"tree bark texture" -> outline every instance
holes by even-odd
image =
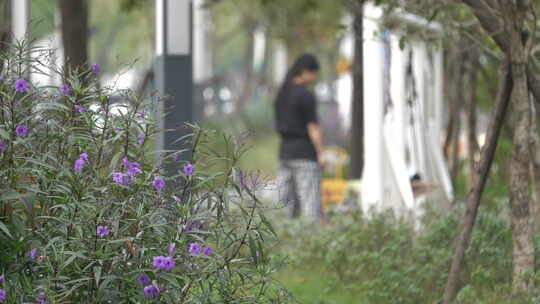
[[[247,122],[246,110],[247,104],[251,101],[253,93],[253,89],[255,81],[254,68],[253,69],[254,61],[254,53],[255,35],[256,25],[249,21],[246,21],[246,37],[247,39],[245,47],[244,68],[244,76],[243,83],[242,92],[239,97],[238,103],[236,109],[236,113],[238,114]]]
[[[476,112],[477,70],[478,62],[477,57],[477,53],[473,51],[471,54],[468,75],[468,94],[466,104],[467,127],[468,157],[470,177],[469,184],[472,189],[473,178],[473,174],[475,166],[475,156],[478,150],[477,134],[476,129],[476,124],[477,116]]]
[[[500,84],[495,107],[491,115],[486,136],[486,141],[481,150],[481,154],[479,162],[475,169],[473,181],[473,186],[467,197],[467,207],[463,226],[456,242],[452,263],[445,289],[443,299],[443,304],[450,304],[455,297],[459,286],[459,274],[460,274],[465,252],[469,244],[473,227],[475,222],[480,201],[494,157],[499,137],[508,108],[513,85],[512,80],[512,74],[509,62],[506,62],[503,67],[500,79]]]
[[[514,85],[512,96],[513,111],[518,119],[514,131],[513,148],[510,166],[510,204],[512,217],[513,251],[513,273],[512,282],[513,290],[519,292],[528,291],[532,288],[533,280],[529,273],[534,267],[534,247],[530,211],[530,199],[529,190],[530,174],[529,167],[531,155],[529,145],[531,122],[531,114],[529,100],[529,93],[527,85],[527,75],[526,65],[527,57],[520,36],[520,32],[516,32],[512,40],[512,66]]]
[[[468,63],[468,54],[465,52],[461,52],[461,56],[457,56],[460,60],[459,68],[457,69],[456,82],[457,83],[455,99],[453,102],[453,107],[451,115],[454,121],[453,126],[452,134],[451,138],[453,139],[452,152],[452,165],[451,172],[452,182],[455,188],[459,175],[460,164],[459,155],[459,151],[461,127],[461,114],[464,102],[465,96],[465,77],[466,67]]]
[[[80,67],[86,66],[88,62],[88,0],[59,0],[61,19],[62,40],[64,48],[64,59],[68,70]]]
[[[534,200],[531,201],[531,210],[533,221],[534,228],[534,232],[540,233],[540,155],[538,152],[538,148],[540,148],[540,138],[538,134],[538,130],[537,125],[538,120],[536,115],[531,115],[532,122],[532,126],[530,132],[530,142],[531,156],[530,161],[531,179],[533,183],[534,196]],[[532,101],[531,103],[531,108],[535,105]]]
[[[353,71],[352,115],[351,126],[351,147],[350,151],[351,157],[351,171],[350,176],[353,180],[361,178],[364,165],[364,100],[363,96],[364,90],[363,59],[363,12],[364,0],[357,0],[354,12],[354,31],[355,35]]]

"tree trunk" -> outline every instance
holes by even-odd
[[[355,38],[354,49],[353,76],[352,111],[351,130],[350,134],[351,138],[351,147],[350,151],[351,159],[351,164],[350,179],[361,179],[364,163],[364,115],[363,84],[363,29],[363,12],[364,0],[357,0],[354,10],[354,28]]]
[[[446,98],[449,104],[449,111],[448,122],[443,148],[445,158],[450,164],[450,152],[452,144],[452,140],[454,135],[458,118],[457,113],[458,90],[457,89],[460,85],[460,71],[461,64],[455,64],[456,61],[459,61],[461,56],[457,53],[461,53],[461,49],[452,48],[448,52],[445,63],[447,74],[447,82],[448,84],[446,93],[447,93]]]
[[[514,131],[513,148],[510,166],[510,204],[512,216],[513,252],[513,278],[512,282],[513,290],[517,292],[526,292],[531,290],[533,282],[529,272],[534,270],[534,247],[532,229],[530,219],[529,174],[529,165],[531,156],[529,146],[529,135],[531,124],[529,97],[529,93],[527,85],[526,66],[527,57],[520,38],[521,33],[517,32],[512,39],[512,65],[514,85],[512,96],[513,111],[517,118],[517,123]]]
[[[537,123],[538,120],[536,115],[532,115],[532,126],[530,132],[530,142],[531,156],[530,161],[531,179],[533,182],[534,195],[534,199],[531,203],[531,209],[534,227],[536,233],[540,233],[540,154],[537,152],[540,147],[540,139],[538,134]],[[536,109],[535,103],[531,103],[531,107],[535,107]]]
[[[59,0],[61,19],[62,40],[64,49],[64,57],[67,69],[67,70],[76,68],[86,66],[88,62],[88,0]]]
[[[507,62],[503,65],[500,81],[499,90],[497,96],[496,105],[491,115],[486,137],[486,141],[481,150],[481,155],[479,163],[475,170],[473,186],[470,191],[467,197],[467,207],[463,226],[460,234],[457,240],[448,279],[445,287],[444,296],[444,304],[450,304],[454,299],[458,289],[460,274],[465,252],[469,244],[473,227],[474,226],[481,197],[495,153],[499,137],[507,111],[513,86],[512,81],[512,74],[509,62]]]
[[[469,84],[467,100],[467,106],[466,110],[467,120],[467,138],[468,156],[470,177],[469,184],[472,189],[473,178],[472,178],[475,166],[475,156],[478,149],[478,144],[476,136],[476,116],[477,118],[476,109],[477,70],[478,62],[477,57],[477,53],[473,51],[471,55],[469,67]]]
[[[456,186],[460,168],[459,163],[459,150],[461,127],[461,114],[464,102],[465,96],[464,92],[465,82],[465,77],[466,67],[468,63],[468,56],[467,52],[461,52],[460,51],[461,55],[457,57],[460,61],[459,68],[456,70],[457,74],[455,79],[457,84],[455,97],[452,116],[454,121],[453,124],[453,130],[452,135],[453,143],[451,176],[454,187]]]
[[[237,115],[238,114],[246,120],[248,118],[245,114],[247,105],[251,99],[253,94],[254,78],[254,68],[253,70],[254,60],[255,26],[251,24],[247,24],[245,28],[246,28],[247,41],[245,47],[245,55],[244,59],[245,64],[244,69],[244,78],[242,92],[239,98],[236,110]]]

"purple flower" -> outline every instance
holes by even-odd
[[[37,302],[40,303],[48,303],[48,298],[47,300],[45,292],[41,291],[40,293],[39,291],[38,297],[36,299]]]
[[[163,270],[168,270],[166,271],[172,270],[175,266],[176,263],[175,260],[171,257],[157,256],[153,258],[153,266],[156,268]]]
[[[181,203],[181,199],[178,197],[174,195],[173,196],[173,197],[176,203]]]
[[[0,302],[1,302],[5,301],[7,297],[7,293],[4,289],[0,289]]]
[[[148,275],[144,273],[141,273],[137,278],[138,283],[144,286],[150,283],[151,281]]]
[[[25,125],[18,125],[15,129],[17,136],[22,137],[26,136],[29,130],[29,128]]]
[[[66,84],[64,84],[60,86],[59,89],[60,92],[66,95],[70,94],[71,90],[71,88]]]
[[[201,254],[202,250],[202,245],[197,242],[192,242],[189,247],[189,253],[194,255]]]
[[[164,257],[162,256],[157,256],[153,258],[153,266],[156,268],[162,269],[163,265],[163,261]]]
[[[140,168],[140,164],[137,162],[129,162],[128,158],[126,157],[125,157],[122,159],[124,167],[128,170],[128,173],[132,176],[142,173],[142,171]]]
[[[156,286],[152,285],[147,285],[149,286],[144,287],[144,294],[145,298],[154,298],[160,295],[160,291]]]
[[[194,166],[190,163],[189,163],[184,166],[183,171],[186,176],[192,176],[194,171]]]
[[[5,151],[7,148],[7,146],[5,142],[1,140],[0,141],[0,151]]]
[[[18,79],[15,84],[15,90],[18,92],[26,92],[29,87],[29,84],[23,79]]]
[[[169,257],[165,257],[162,262],[163,268],[161,269],[169,271],[173,269],[175,267],[176,263],[174,259],[175,258]]]
[[[155,189],[159,191],[163,188],[165,187],[165,181],[160,177],[158,176],[154,178],[153,185]]]
[[[171,243],[168,248],[168,252],[170,256],[174,255],[175,252],[177,248],[175,243]]]
[[[5,282],[5,275],[0,275],[0,284],[4,284]]]
[[[85,161],[82,159],[77,159],[74,164],[73,169],[74,170],[78,172],[82,170],[85,164]]]
[[[145,136],[138,136],[137,139],[137,141],[139,145],[143,145],[145,141]]]
[[[213,252],[213,251],[211,247],[207,247],[203,250],[203,254],[207,256],[210,256]]]
[[[121,184],[125,184],[126,185],[131,183],[131,179],[129,175],[125,173],[120,172],[116,172],[112,174],[112,178],[114,182]]]
[[[118,133],[119,132],[122,130],[119,128],[114,128],[114,131]]]
[[[138,118],[144,119],[145,118],[145,114],[143,113],[137,113],[135,116]]]
[[[96,230],[97,235],[100,237],[104,237],[110,234],[110,232],[108,226],[98,226]]]
[[[88,162],[88,154],[86,153],[81,153],[80,155],[80,159],[81,159],[86,162],[87,160]]]
[[[38,249],[34,248],[32,250],[31,248],[30,254],[30,258],[33,260],[35,260],[37,257],[39,253]]]
[[[79,112],[82,113],[87,112],[87,109],[85,107],[78,105],[74,105],[75,109]]]
[[[97,74],[98,73],[100,72],[100,68],[99,64],[95,63],[96,64],[92,64],[91,68],[93,72]]]

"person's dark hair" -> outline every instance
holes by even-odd
[[[293,78],[300,75],[303,71],[316,72],[319,70],[319,63],[317,59],[314,55],[310,54],[303,54],[296,59],[294,63],[288,71],[284,80],[277,95],[275,100],[277,129],[282,129],[283,126],[280,126],[279,112],[278,108],[283,108],[282,105],[288,104],[289,97],[289,93],[292,83]]]

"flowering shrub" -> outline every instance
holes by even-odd
[[[98,87],[96,79],[100,70],[98,65],[67,71],[58,68],[45,50],[27,50],[20,44],[1,56],[0,96],[0,303],[282,303],[288,301],[286,293],[273,283],[269,276],[275,270],[266,253],[266,248],[276,239],[271,226],[265,218],[261,205],[249,185],[235,183],[232,173],[244,149],[229,137],[224,138],[228,152],[224,155],[205,148],[209,141],[214,140],[212,132],[193,127],[193,135],[185,141],[191,151],[164,151],[153,153],[150,140],[157,131],[150,110],[159,99],[143,100],[130,92]],[[60,75],[62,82],[58,87],[43,86],[27,77],[29,69]],[[164,166],[174,166],[178,170],[176,176],[166,176]],[[223,172],[202,172],[218,161]],[[38,60],[29,59],[28,52],[39,52]],[[112,95],[121,95],[121,102],[111,103]]]

